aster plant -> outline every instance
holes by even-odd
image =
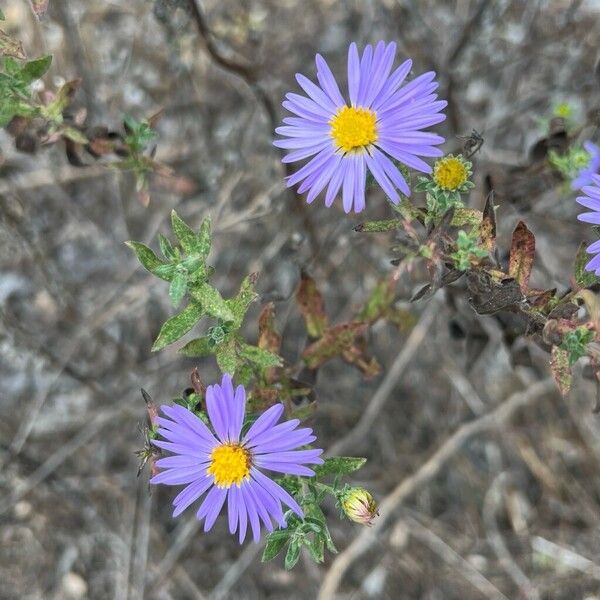
[[[422,130],[444,121],[443,110],[448,103],[437,99],[435,73],[427,72],[406,83],[412,67],[412,60],[406,60],[392,72],[397,44],[380,41],[375,47],[367,45],[360,57],[355,42],[350,45],[348,53],[348,99],[343,96],[336,80],[324,58],[317,53],[316,60],[318,86],[300,73],[295,76],[306,96],[288,92],[282,106],[296,116],[283,118],[284,125],[275,130],[285,139],[274,141],[274,145],[287,151],[283,163],[309,161],[286,180],[289,187],[299,184],[298,193],[307,193],[306,200],[311,204],[325,189],[325,206],[330,207],[340,192],[345,212],[361,212],[366,205],[365,191],[367,172],[371,173],[392,203],[399,204],[399,192],[408,197],[411,192],[407,180],[394,161],[423,173],[431,173],[431,166],[421,158],[443,156],[437,146],[445,141],[440,135]]]
[[[590,185],[584,185],[580,191],[584,194],[576,199],[578,203],[590,211],[582,213],[578,216],[579,220],[596,226],[600,225],[600,174],[592,174],[590,177]],[[596,276],[600,276],[600,239],[587,247],[587,253],[594,256],[585,266],[586,271],[595,273]]]

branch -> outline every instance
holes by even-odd
[[[370,529],[365,528],[343,552],[338,555],[324,579],[316,600],[330,600],[334,595],[346,571],[367,551],[372,548],[382,530],[393,515],[394,511],[411,495],[418,489],[433,479],[446,464],[461,448],[465,442],[474,436],[503,426],[519,409],[528,406],[546,395],[554,393],[556,389],[552,379],[548,378],[531,386],[526,390],[514,394],[494,410],[486,415],[464,424],[449,438],[436,451],[417,471],[399,483],[396,487],[383,501],[380,506],[381,515]]]

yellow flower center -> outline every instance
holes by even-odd
[[[461,187],[468,179],[469,174],[467,168],[459,158],[455,157],[445,157],[435,163],[434,167],[433,178],[436,184],[442,189],[452,191]]]
[[[353,150],[367,146],[375,142],[378,138],[376,123],[377,119],[376,113],[368,109],[343,106],[330,121],[331,129],[330,134],[339,148],[345,152],[350,152]]]
[[[207,473],[214,475],[214,482],[217,487],[222,488],[228,488],[235,484],[239,486],[243,480],[249,477],[251,463],[250,454],[247,450],[235,442],[218,446],[214,448],[211,454],[211,465],[207,468]]]

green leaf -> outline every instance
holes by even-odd
[[[164,323],[160,330],[159,334],[152,347],[152,351],[157,351],[178,340],[189,331],[201,317],[203,313],[203,309],[201,304],[196,302],[190,302],[182,312],[172,317]]]
[[[199,286],[190,290],[190,294],[197,300],[202,303],[207,314],[216,318],[221,319],[226,322],[235,320],[233,313],[217,289],[206,283],[204,283]]]
[[[401,224],[401,219],[390,219],[388,220],[368,221],[360,224],[354,227],[354,231],[359,232],[387,232],[395,230],[399,228]]]
[[[151,271],[156,276],[164,280],[168,281],[172,280],[176,272],[176,265],[172,264],[162,264]]]
[[[313,467],[316,477],[322,477],[328,475],[341,475],[351,473],[361,468],[366,462],[367,458],[357,457],[331,457],[325,459],[324,463]]]
[[[308,549],[311,556],[315,562],[320,563],[324,562],[324,553],[325,541],[321,535],[317,535],[314,539],[310,539],[306,538],[304,542]]]
[[[282,359],[276,354],[270,352],[270,351],[248,344],[243,344],[240,350],[240,354],[242,357],[256,365],[260,369],[267,369],[273,367],[277,367],[282,365]]]
[[[287,530],[276,530],[267,535],[266,544],[261,561],[266,562],[271,560],[276,557],[283,548],[291,535],[291,532]]]
[[[585,268],[590,260],[590,256],[586,251],[587,244],[584,241],[580,246],[576,257],[574,270],[575,272],[575,279],[578,285],[582,288],[587,288],[595,284],[600,284],[600,277],[596,276],[594,272],[586,271]]]
[[[189,342],[179,350],[179,353],[189,357],[203,357],[211,355],[215,350],[215,346],[210,344],[210,340],[206,336],[201,338],[197,338]]]
[[[285,559],[285,570],[291,570],[295,566],[298,561],[300,554],[300,543],[295,540],[290,543],[287,551]]]
[[[176,258],[176,254],[174,249],[170,241],[166,237],[159,233],[158,238],[159,236],[159,243],[161,251],[167,260],[171,260]]]
[[[211,221],[209,217],[208,217],[203,220],[200,229],[196,237],[196,242],[195,247],[197,252],[199,252],[206,259],[210,253],[211,245]]]
[[[169,296],[174,307],[178,306],[185,295],[187,288],[187,273],[183,271],[176,271],[169,288]]]
[[[227,373],[233,376],[237,370],[238,362],[236,343],[236,339],[232,337],[216,347],[216,357],[217,363],[222,373]]]
[[[29,84],[42,77],[50,67],[52,60],[52,55],[47,55],[42,57],[29,61],[22,67],[19,74],[19,78],[25,83]]]
[[[238,328],[243,321],[249,305],[259,296],[254,290],[258,276],[256,273],[252,273],[245,278],[240,287],[238,294],[233,298],[226,301],[234,316],[235,327]]]
[[[165,265],[148,246],[142,243],[133,241],[128,241],[124,243],[135,252],[138,259],[145,269],[162,279],[169,281],[169,277],[165,276],[159,268],[162,267],[169,267],[174,268],[170,265]]]
[[[196,241],[196,236],[193,231],[178,215],[175,210],[172,210],[171,215],[172,228],[178,240],[185,252],[190,253],[196,249],[197,242]]]

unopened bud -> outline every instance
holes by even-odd
[[[341,506],[346,516],[353,521],[365,525],[371,526],[375,517],[379,515],[377,504],[370,493],[366,490],[362,488],[351,488],[341,497]]]

